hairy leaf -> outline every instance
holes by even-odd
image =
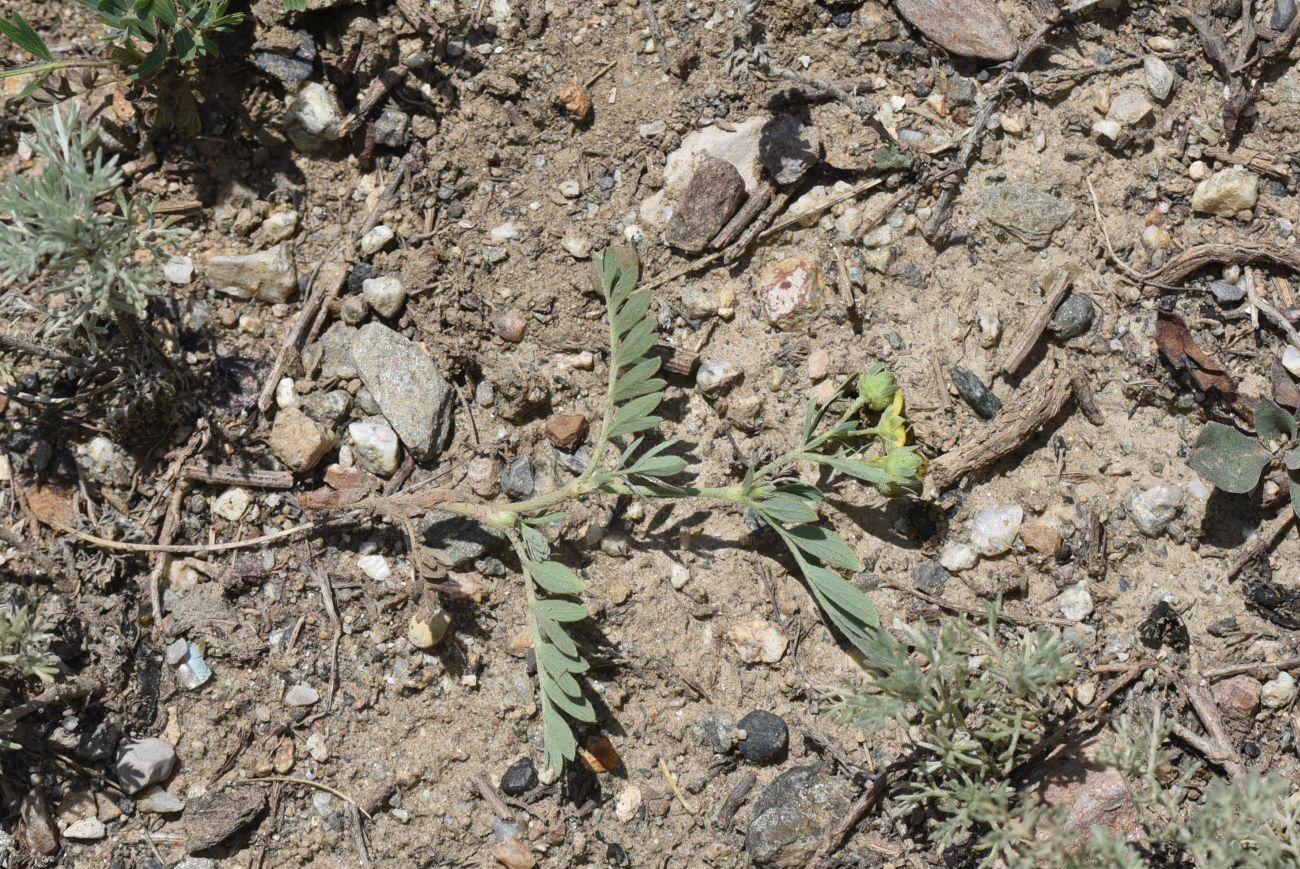
[[[1201,431],[1193,447],[1190,465],[1195,471],[1218,488],[1231,493],[1244,493],[1252,491],[1259,481],[1260,475],[1272,457],[1269,451],[1253,439],[1228,426],[1210,421]]]
[[[543,735],[545,746],[545,766],[556,773],[561,771],[566,760],[570,760],[576,755],[577,745],[572,730],[563,715],[543,693],[542,702]]]
[[[581,621],[586,618],[588,614],[586,608],[581,604],[571,601],[556,599],[543,599],[536,602],[534,610],[538,617],[555,622],[574,622]]]
[[[815,460],[850,476],[876,486],[887,485],[891,479],[889,473],[871,460],[861,459],[843,456],[833,456],[817,455]]]
[[[785,525],[794,525],[815,522],[819,519],[818,512],[807,501],[791,494],[778,492],[767,498],[753,503],[754,508],[774,522]]]
[[[580,578],[570,569],[565,565],[552,561],[543,561],[530,564],[529,569],[533,577],[539,585],[547,591],[555,594],[568,595],[576,595],[584,590],[584,585]]]
[[[855,554],[845,541],[832,531],[820,525],[812,524],[805,524],[784,529],[784,533],[803,551],[824,563],[849,570],[857,571],[862,569],[861,563]]]
[[[1268,398],[1260,399],[1255,411],[1255,424],[1258,439],[1263,443],[1276,442],[1284,443],[1294,439],[1297,433],[1296,422],[1293,416]]]

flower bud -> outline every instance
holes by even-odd
[[[890,405],[899,388],[896,378],[880,364],[876,364],[868,371],[858,376],[857,388],[859,397],[868,408],[874,411],[881,411]]]

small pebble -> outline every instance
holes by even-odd
[[[927,560],[917,565],[913,570],[913,584],[923,590],[935,594],[941,594],[945,587],[948,576],[948,572],[940,562],[932,560]]]
[[[248,510],[251,504],[251,494],[245,489],[238,487],[233,487],[226,490],[214,500],[211,506],[212,512],[224,519],[231,522],[238,522]]]
[[[502,776],[500,784],[501,791],[508,796],[515,797],[521,796],[538,785],[538,775],[533,761],[528,757],[523,757],[511,764]]]
[[[308,752],[312,759],[318,762],[323,762],[329,759],[329,750],[324,736],[318,732],[314,732],[306,739],[306,747]]]
[[[807,364],[809,376],[814,382],[823,380],[828,375],[830,366],[830,360],[829,355],[826,350],[819,348],[810,353],[808,359]]]
[[[1010,506],[992,506],[978,511],[971,520],[971,545],[981,554],[987,556],[996,556],[1011,549],[1023,521],[1023,511],[1020,506]]]
[[[699,391],[706,394],[719,391],[737,381],[740,376],[740,371],[730,361],[719,359],[705,359],[700,362],[696,377],[696,386]]]
[[[303,683],[299,683],[290,688],[283,697],[285,705],[293,707],[304,707],[313,705],[319,701],[320,696],[317,690]]]
[[[106,828],[104,822],[94,817],[89,817],[74,822],[62,831],[63,837],[71,840],[88,841],[103,839],[106,835]]]
[[[1169,96],[1175,81],[1173,72],[1163,60],[1155,56],[1147,56],[1144,61],[1144,70],[1147,86],[1152,95],[1158,100],[1163,101]]]
[[[1178,485],[1160,484],[1144,490],[1131,492],[1125,504],[1128,515],[1141,533],[1149,537],[1159,536],[1175,517],[1183,498],[1183,491]]]
[[[395,316],[401,309],[407,299],[407,292],[400,278],[394,275],[385,275],[363,281],[362,286],[363,297],[372,310],[382,317],[389,318]]]
[[[170,283],[180,285],[188,284],[193,279],[194,266],[192,260],[188,257],[172,257],[162,265],[162,275]]]
[[[175,750],[171,743],[157,738],[147,738],[126,744],[120,749],[115,768],[119,782],[126,793],[134,794],[151,784],[163,781],[171,774],[176,760]]]
[[[990,419],[996,415],[1001,408],[1002,403],[985,383],[975,374],[962,366],[954,365],[950,371],[950,377],[958,392],[979,416],[985,419]]]
[[[1296,681],[1289,672],[1282,671],[1274,678],[1264,683],[1261,694],[1261,703],[1265,708],[1278,709],[1286,707],[1295,699],[1297,692]]]
[[[185,802],[163,788],[153,787],[136,799],[136,806],[138,810],[145,813],[160,814],[173,813],[183,811],[185,807]]]
[[[621,823],[627,823],[636,817],[642,806],[643,797],[640,788],[634,785],[629,785],[619,794],[615,801],[615,816]]]
[[[451,615],[443,609],[439,608],[431,612],[422,612],[413,617],[408,627],[407,636],[412,645],[421,650],[426,651],[435,647],[446,637],[451,624]]]
[[[955,573],[973,568],[977,562],[978,557],[974,548],[969,545],[957,543],[946,545],[940,553],[939,562],[946,570]]]
[[[737,742],[737,749],[745,759],[758,764],[772,763],[783,755],[788,745],[789,735],[788,726],[782,718],[770,712],[756,709],[744,716],[737,724],[737,728],[745,733],[745,737]]]
[[[1087,332],[1092,326],[1095,315],[1095,304],[1088,295],[1081,293],[1071,293],[1054,312],[1050,326],[1058,339],[1067,340],[1077,337]]]
[[[1075,691],[1075,699],[1077,704],[1081,707],[1086,707],[1091,706],[1096,696],[1097,686],[1094,682],[1089,681],[1079,684]]]
[[[1066,589],[1058,598],[1058,606],[1063,616],[1074,621],[1082,621],[1093,612],[1094,604],[1091,595],[1083,583],[1079,583]]]
[[[1210,286],[1210,290],[1220,304],[1232,304],[1242,301],[1245,297],[1245,290],[1240,285],[1221,280],[1214,280]],[[1288,345],[1289,350],[1296,349]]]
[[[561,241],[561,245],[564,250],[576,259],[586,259],[591,255],[592,243],[590,239],[571,230],[565,234]]]
[[[535,488],[534,468],[531,459],[527,456],[522,456],[515,459],[500,475],[499,483],[502,493],[516,500],[523,500],[532,496]]]
[[[581,193],[581,187],[578,181],[574,180],[565,180],[559,184],[559,190],[564,197],[570,199],[577,198]]]
[[[507,309],[499,314],[496,320],[496,328],[498,336],[503,340],[512,343],[518,343],[522,341],[527,333],[528,321],[521,313],[512,309]]]
[[[368,231],[362,238],[359,244],[361,251],[367,255],[371,255],[383,249],[394,237],[394,233],[388,226],[381,224]]]

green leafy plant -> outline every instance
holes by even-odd
[[[868,483],[887,496],[898,496],[918,488],[926,462],[907,441],[903,394],[894,378],[881,366],[844,381],[828,402],[809,405],[798,445],[767,464],[748,471],[740,483],[721,487],[700,487],[669,481],[686,470],[687,460],[674,452],[675,440],[652,444],[649,439],[662,419],[655,413],[664,399],[665,381],[658,376],[661,360],[654,352],[656,337],[649,290],[636,290],[640,266],[631,247],[606,249],[594,257],[594,288],[607,305],[610,351],[606,406],[589,463],[581,474],[556,491],[525,501],[505,504],[443,503],[438,508],[474,518],[509,535],[523,572],[539,683],[547,765],[557,771],[575,755],[577,744],[570,722],[594,722],[597,716],[578,679],[589,666],[569,629],[588,615],[580,600],[584,584],[573,570],[556,560],[544,530],[563,519],[562,506],[575,500],[608,493],[648,499],[705,499],[753,509],[776,533],[790,553],[827,619],[850,643],[870,658],[880,651],[885,636],[870,600],[833,569],[860,570],[862,565],[847,543],[822,523],[823,492],[796,476],[800,467],[821,466],[840,478],[852,478]]]
[[[1269,399],[1262,399],[1255,411],[1256,436],[1250,437],[1229,426],[1216,422],[1208,422],[1198,436],[1192,450],[1190,465],[1201,476],[1223,491],[1240,494],[1254,491],[1269,467],[1285,469],[1293,508],[1300,516],[1300,443],[1296,418]]]
[[[108,57],[77,57],[56,59],[46,43],[25,18],[16,13],[6,19],[0,17],[0,32],[39,61],[31,65],[0,70],[0,78],[22,75],[33,76],[22,95],[30,95],[56,73],[65,69],[119,68],[132,80],[148,79],[160,73],[170,60],[183,66],[201,56],[218,54],[214,35],[242,22],[243,14],[228,12],[228,0],[77,0],[110,29],[106,41]]]
[[[64,304],[47,312],[47,335],[64,346],[84,337],[93,346],[109,324],[124,317],[141,317],[158,285],[158,261],[174,231],[154,225],[150,203],[126,196],[119,190],[123,177],[114,157],[106,160],[98,147],[91,153],[98,131],[82,120],[75,105],[65,114],[56,109],[32,117],[33,133],[27,138],[35,154],[45,161],[40,173],[11,178],[0,191],[0,211],[8,215],[0,223],[0,280],[7,284],[40,277],[47,280],[46,294],[64,293]],[[100,202],[115,206],[101,211]]]
[[[58,659],[48,651],[52,636],[42,622],[29,616],[26,608],[8,605],[0,608],[0,679],[11,683],[35,677],[45,683],[51,683],[58,670]],[[15,749],[19,746],[5,738],[10,726],[4,711],[0,711],[0,747]],[[9,689],[0,682],[0,705],[8,697]]]

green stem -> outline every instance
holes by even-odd
[[[65,60],[51,61],[27,66],[9,69],[0,69],[0,79],[26,75],[47,75],[62,69],[73,68],[105,68],[117,66],[116,61],[108,60],[67,59]]]

